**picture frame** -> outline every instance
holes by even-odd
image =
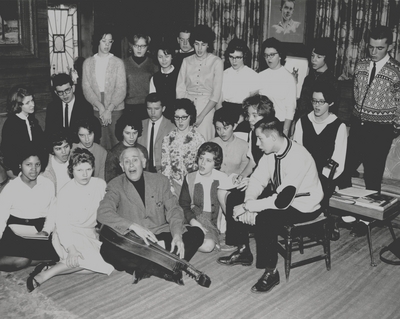
[[[4,43],[0,43],[0,58],[33,58],[37,57],[37,33],[36,0],[11,0],[6,1],[7,7],[0,7],[0,17],[2,14],[2,9],[5,15],[6,11],[12,18],[12,24],[10,20],[10,25],[12,25],[12,40],[6,41],[1,41]],[[12,10],[12,12],[7,12],[7,10]],[[17,5],[9,5],[13,3]],[[4,36],[1,33],[0,36]]]

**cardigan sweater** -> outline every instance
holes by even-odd
[[[144,104],[146,96],[149,94],[149,85],[151,77],[160,69],[155,65],[150,57],[146,57],[143,63],[139,65],[134,61],[132,57],[127,57],[124,61],[127,79],[127,92],[125,100],[125,104]]]
[[[400,129],[400,62],[390,58],[386,64],[382,68],[375,76],[369,87],[369,79],[370,59],[362,59],[357,63],[354,74],[354,92],[355,106],[352,114],[363,121],[366,121],[387,124],[393,124],[396,129]]]
[[[126,94],[126,75],[123,61],[117,57],[113,56],[109,58],[109,60],[106,71],[106,75],[104,97],[104,107],[107,108],[111,105],[115,111],[124,109],[124,101]],[[96,102],[101,102],[101,94],[97,82],[95,69],[96,65],[96,58],[93,56],[86,59],[83,64],[83,69],[82,86],[84,95],[87,101],[92,104],[94,111],[100,111],[96,106]]]
[[[201,183],[195,183],[197,171],[190,173],[185,177],[179,199],[179,203],[182,208],[184,212],[186,222],[190,224],[190,220],[194,219],[203,212],[204,200],[204,195],[205,197],[203,186]],[[217,194],[219,184],[219,180],[214,179],[212,183],[210,192],[209,196],[211,196],[211,223],[217,227],[217,222],[220,206],[218,201]],[[214,172],[222,173],[218,171],[214,171]]]

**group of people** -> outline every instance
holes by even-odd
[[[208,26],[200,25],[191,30],[185,28],[178,33],[179,53],[170,44],[162,43],[156,51],[160,69],[146,53],[151,38],[139,33],[129,39],[131,55],[124,62],[110,53],[114,35],[102,31],[98,38],[98,53],[83,63],[82,95],[75,93],[75,86],[68,74],[56,74],[52,79],[55,100],[47,107],[44,133],[34,116],[34,98],[32,92],[24,88],[13,89],[8,98],[9,116],[3,128],[1,147],[4,165],[11,180],[0,194],[0,270],[13,271],[36,265],[27,280],[27,289],[31,291],[58,274],[94,272],[109,274],[115,269],[134,274],[134,284],[152,275],[183,285],[182,271],[171,271],[146,258],[130,253],[107,240],[100,241],[104,226],[123,236],[132,231],[147,244],[155,242],[188,263],[197,251],[210,252],[216,249],[234,252],[217,260],[220,265],[252,265],[253,259],[249,244],[249,231],[254,232],[257,245],[257,268],[266,270],[250,290],[255,293],[268,292],[279,283],[277,241],[277,229],[286,223],[311,221],[323,213],[321,203],[328,198],[341,174],[347,187],[356,163],[365,162],[366,186],[379,190],[377,168],[386,157],[393,124],[397,130],[399,64],[388,56],[393,40],[386,27],[379,27],[371,33],[369,48],[371,59],[360,61],[356,69],[354,123],[350,131],[349,146],[357,142],[358,158],[348,157],[355,151],[347,148],[347,128],[331,110],[337,105],[337,84],[330,65],[335,51],[332,41],[326,38],[318,39],[312,48],[310,74],[305,79],[300,99],[296,102],[296,80],[284,67],[286,55],[283,43],[273,38],[264,41],[261,48],[262,61],[259,74],[248,66],[251,53],[243,40],[231,40],[225,54],[230,64],[224,71],[222,60],[213,54],[214,33]],[[25,239],[13,233],[13,224],[35,227],[38,236],[48,237],[48,241]],[[370,150],[370,145],[375,142],[382,152],[378,155]],[[381,72],[396,74],[397,78],[391,79]],[[375,97],[383,94],[388,104]],[[338,164],[336,171],[331,171],[332,163]],[[225,239],[221,243],[221,233],[225,233]],[[361,137],[371,135],[371,141]]]

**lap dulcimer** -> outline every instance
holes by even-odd
[[[204,287],[209,287],[211,283],[210,278],[205,274],[199,271],[188,262],[171,253],[156,243],[148,242],[151,244],[147,246],[143,239],[134,233],[136,232],[131,231],[124,235],[118,233],[110,227],[103,225],[100,232],[101,239],[121,249],[138,256],[142,257],[168,269],[175,273],[179,271],[184,271],[186,274],[195,279],[198,284]]]

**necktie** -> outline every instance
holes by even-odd
[[[149,154],[149,171],[154,172],[155,172],[154,162],[153,157],[153,149],[154,131],[154,127],[155,123],[153,122],[152,121],[152,125],[150,137]]]
[[[65,105],[64,118],[64,127],[67,128],[69,127],[68,114],[69,113],[68,110],[68,104]]]
[[[280,174],[280,163],[282,156],[277,156],[275,153],[275,167],[272,184],[273,184],[275,192],[281,183]]]
[[[370,86],[375,76],[376,70],[376,64],[374,61],[373,65],[373,69],[372,67],[369,83]]]

